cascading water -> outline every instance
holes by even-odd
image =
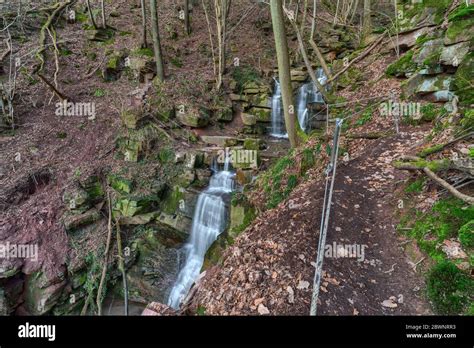
[[[215,173],[211,178],[209,187],[199,195],[196,207],[194,212],[193,223],[190,238],[188,242],[184,247],[186,257],[182,268],[168,298],[168,305],[173,308],[177,309],[199,275],[204,261],[205,254],[211,245],[224,230],[226,226],[226,219],[227,213],[224,198],[230,194],[234,188],[234,174],[229,170],[230,164],[229,156],[226,157],[223,171],[218,171],[217,164],[213,168]]]
[[[281,87],[279,82],[275,78],[275,88],[274,93],[272,97],[272,112],[271,117],[272,125],[271,136],[279,138],[283,138],[288,137],[285,128],[283,113],[282,97],[281,92]]]
[[[309,121],[309,114],[308,103],[325,103],[321,93],[317,89],[313,83],[309,82],[301,86],[297,94],[297,98],[296,102],[297,108],[297,115],[300,126],[305,132],[307,130]],[[281,88],[279,82],[275,81],[276,85],[274,94],[272,100],[272,129],[271,136],[281,138],[287,138],[288,136],[285,129],[284,118],[281,96]],[[321,68],[316,71],[316,76],[321,84],[325,84],[327,78]]]

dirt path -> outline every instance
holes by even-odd
[[[363,315],[386,314],[429,314],[429,307],[423,298],[423,278],[413,270],[413,261],[407,258],[401,245],[403,240],[397,233],[393,216],[399,203],[394,194],[396,190],[396,183],[406,179],[406,173],[394,171],[390,164],[394,158],[405,152],[407,148],[417,140],[417,133],[397,139],[393,138],[373,142],[364,155],[346,164],[341,165],[337,177],[332,218],[326,244],[354,245],[365,246],[355,257],[336,258],[327,257],[325,261],[324,270],[341,283],[337,287],[329,282],[326,292],[322,291],[320,297],[323,303],[320,313],[329,314],[359,314]],[[340,249],[339,255],[347,254]],[[392,297],[393,301],[382,303]],[[390,305],[395,308],[385,307]]]
[[[407,174],[393,171],[390,162],[423,137],[423,132],[402,137],[368,141],[366,148],[358,157],[340,165],[337,176],[332,211],[326,245],[341,244],[356,244],[364,247],[364,258],[350,257],[326,257],[318,313],[324,315],[430,314],[429,306],[424,298],[423,276],[413,270],[413,261],[407,259],[401,245],[402,239],[396,234],[394,217],[397,201],[394,195],[397,182],[405,180]],[[249,314],[308,315],[309,311],[324,188],[324,182],[320,175],[315,175],[296,189],[288,200],[277,208],[261,215],[253,226],[237,239],[235,244],[226,252],[222,266],[210,269],[197,293],[195,303],[205,309],[207,314],[223,314],[244,315]],[[381,304],[392,297],[393,301],[386,301],[394,308],[387,307]]]

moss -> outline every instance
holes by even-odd
[[[446,256],[438,247],[445,239],[458,237],[459,233],[463,226],[474,219],[474,206],[470,206],[466,207],[463,201],[452,198],[451,199],[441,200],[433,205],[431,212],[416,211],[405,216],[398,227],[409,227],[407,234],[416,240],[419,247],[430,256],[434,260],[440,262],[446,259]]]
[[[123,193],[130,194],[132,190],[132,181],[113,174],[109,175],[108,179],[110,184],[112,187],[114,189],[120,193]]]
[[[435,311],[439,314],[448,315],[452,315],[465,313],[472,304],[472,294],[474,291],[474,280],[465,273],[456,267],[456,265],[448,261],[443,261],[432,268],[427,278],[427,293],[429,298],[433,304]]]
[[[417,65],[413,60],[413,56],[414,52],[410,51],[403,55],[400,59],[388,66],[385,72],[389,76],[393,76],[397,77],[406,76],[407,73],[411,73],[416,71]]]
[[[474,5],[470,4],[468,7],[464,1],[461,5],[448,16],[448,19],[450,22],[459,20],[460,19],[464,19],[467,17],[474,15]]]
[[[454,85],[456,94],[459,98],[461,105],[470,105],[474,104],[474,89],[472,88],[473,82],[473,76],[472,71],[474,71],[474,52],[470,52],[463,60],[459,66],[454,77]]]
[[[165,213],[170,214],[174,214],[178,211],[180,201],[184,198],[184,194],[179,186],[175,186],[172,190],[168,191],[168,192],[164,200],[163,200],[161,204],[161,208]]]
[[[466,248],[473,248],[474,246],[474,220],[471,220],[461,227],[458,234],[459,235],[459,239],[462,245]]]
[[[474,128],[474,109],[470,109],[466,111],[460,123],[464,129],[470,129]]]
[[[417,154],[418,156],[424,158],[430,155],[439,151],[443,148],[443,144],[438,144],[431,147],[429,147],[421,151]]]
[[[143,56],[150,57],[154,57],[154,53],[152,49],[150,48],[139,48],[132,51],[132,55],[137,56]]]
[[[232,77],[235,82],[234,90],[239,91],[237,92],[242,93],[245,85],[249,83],[259,83],[261,80],[260,74],[251,66],[243,65],[245,66],[239,66],[235,67],[232,73]]]
[[[473,28],[471,28],[474,24],[474,18],[470,18],[468,19],[464,19],[451,22],[446,32],[446,36],[451,42],[455,40],[457,37],[466,33],[466,31],[468,32]]]
[[[405,190],[406,193],[418,193],[422,192],[424,186],[425,180],[424,178],[420,178],[411,183]]]

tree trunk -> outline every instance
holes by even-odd
[[[313,5],[313,15],[311,29],[311,34],[310,39],[313,40],[314,40],[315,29],[316,27],[316,23],[317,5],[317,0],[314,0]]]
[[[288,134],[291,147],[295,148],[297,145],[297,137],[295,123],[295,117],[291,82],[289,57],[287,40],[284,22],[282,0],[270,0],[272,22],[278,63],[279,78],[282,94],[282,99],[286,129]]]
[[[98,29],[97,25],[95,21],[90,2],[90,0],[86,0],[86,2],[88,9],[89,16],[92,24],[94,28],[94,29]]]
[[[147,26],[146,9],[146,5],[145,0],[141,0],[141,4],[142,20],[142,48],[146,48],[148,47],[147,40]]]
[[[105,0],[101,0],[101,6],[102,18],[103,28],[106,29],[107,27],[106,17],[105,6]]]
[[[159,32],[158,18],[157,5],[157,0],[150,0],[151,19],[152,25],[152,32],[154,52],[157,69],[157,76],[162,82],[164,79],[164,72],[162,54]]]
[[[185,0],[184,3],[184,10],[185,30],[187,35],[190,35],[191,31],[189,13],[189,0]]]
[[[363,24],[362,35],[363,39],[363,43],[365,44],[372,31],[371,12],[371,0],[364,0]]]

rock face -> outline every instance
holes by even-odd
[[[409,96],[416,94],[427,94],[435,92],[446,91],[453,91],[453,77],[448,75],[425,76],[418,74],[408,80],[404,88],[404,92]]]

